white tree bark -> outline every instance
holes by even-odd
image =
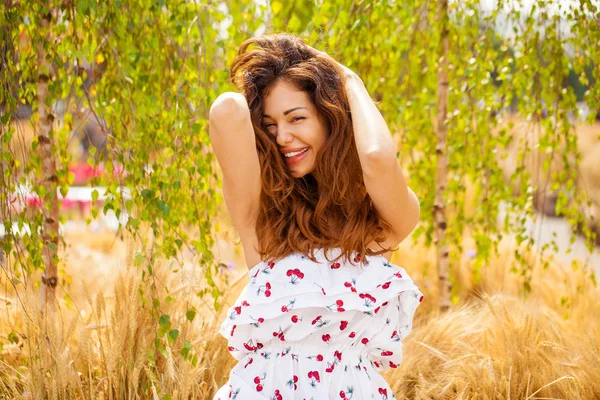
[[[41,184],[44,188],[46,193],[42,200],[41,210],[43,214],[42,234],[43,246],[42,253],[45,265],[40,293],[40,305],[42,309],[49,305],[54,309],[55,289],[58,282],[55,258],[57,252],[59,240],[59,205],[57,191],[56,160],[53,147],[53,128],[54,116],[51,108],[47,105],[48,97],[48,87],[52,74],[52,68],[46,57],[43,42],[39,42],[37,46],[38,78],[37,89],[38,120],[37,135],[39,144],[38,151],[41,162]],[[42,19],[42,29],[49,29],[51,13]],[[50,32],[43,41],[51,41]]]
[[[449,256],[448,247],[445,240],[447,224],[444,196],[447,188],[448,170],[447,137],[447,127],[446,123],[448,103],[448,54],[449,50],[448,11],[448,0],[438,0],[438,15],[441,30],[440,39],[440,53],[438,69],[437,103],[436,146],[437,163],[436,174],[436,192],[433,211],[434,215],[434,235],[437,251],[439,298],[440,311],[445,313],[451,306],[451,286],[449,268]]]

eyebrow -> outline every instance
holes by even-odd
[[[300,107],[302,106],[298,107],[292,108],[288,110],[283,112],[284,117],[286,115],[287,115],[293,111],[297,110],[298,109],[306,109],[306,107]],[[263,114],[263,118],[273,118],[268,115],[267,114]]]

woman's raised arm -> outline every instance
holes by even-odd
[[[218,96],[211,106],[209,114],[209,135],[213,149],[223,173],[223,192],[226,204],[234,224],[239,231],[253,223],[259,204],[261,185],[260,165],[256,149],[255,135],[250,118],[250,112],[245,98],[241,93],[231,92],[225,92]]]

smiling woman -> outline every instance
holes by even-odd
[[[372,175],[389,176],[381,173],[382,159],[375,157],[367,151],[373,148],[364,134],[355,136],[351,107],[345,86],[351,72],[322,53],[312,48],[293,35],[281,34],[251,38],[242,43],[230,71],[231,80],[238,88],[246,100],[253,129],[262,182],[260,200],[250,225],[237,228],[243,230],[248,242],[256,243],[256,257],[247,257],[251,266],[266,258],[281,259],[296,251],[309,256],[315,248],[341,248],[343,258],[350,259],[353,250],[366,254],[389,254],[399,241],[391,225],[380,217],[365,184],[365,179]],[[398,173],[400,167],[395,159],[386,168]],[[378,120],[371,121],[360,119],[354,123],[381,125]],[[373,142],[378,145],[383,142],[378,134]],[[250,254],[254,249],[247,249],[246,254]]]
[[[263,124],[265,129],[276,138],[278,144],[292,175],[297,178],[302,177],[312,172],[316,166],[316,156],[321,150],[329,134],[328,126],[314,105],[306,92],[298,89],[292,84],[284,79],[280,79],[264,93],[264,105]]]
[[[218,331],[227,338],[230,353],[240,361],[231,372],[229,381],[219,389],[214,399],[364,398],[385,398],[391,390],[383,378],[374,371],[396,368],[402,360],[401,340],[410,332],[414,313],[423,296],[404,269],[389,262],[392,248],[413,229],[418,217],[418,200],[406,187],[385,122],[360,81],[351,71],[289,34],[278,34],[249,39],[242,44],[231,68],[230,77],[241,93],[221,94],[211,108],[210,132],[217,158],[223,170],[223,188],[226,203],[241,239],[249,269],[249,281]]]

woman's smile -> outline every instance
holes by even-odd
[[[316,167],[316,156],[320,151],[329,135],[327,124],[320,115],[307,92],[300,89],[286,80],[279,80],[265,91],[263,116],[262,123],[266,132],[274,137],[279,149],[294,177],[299,178],[311,173]]]
[[[284,155],[285,159],[287,165],[291,166],[296,164],[298,163],[305,158],[310,148],[309,149],[308,147],[303,150],[299,152],[291,157]]]

